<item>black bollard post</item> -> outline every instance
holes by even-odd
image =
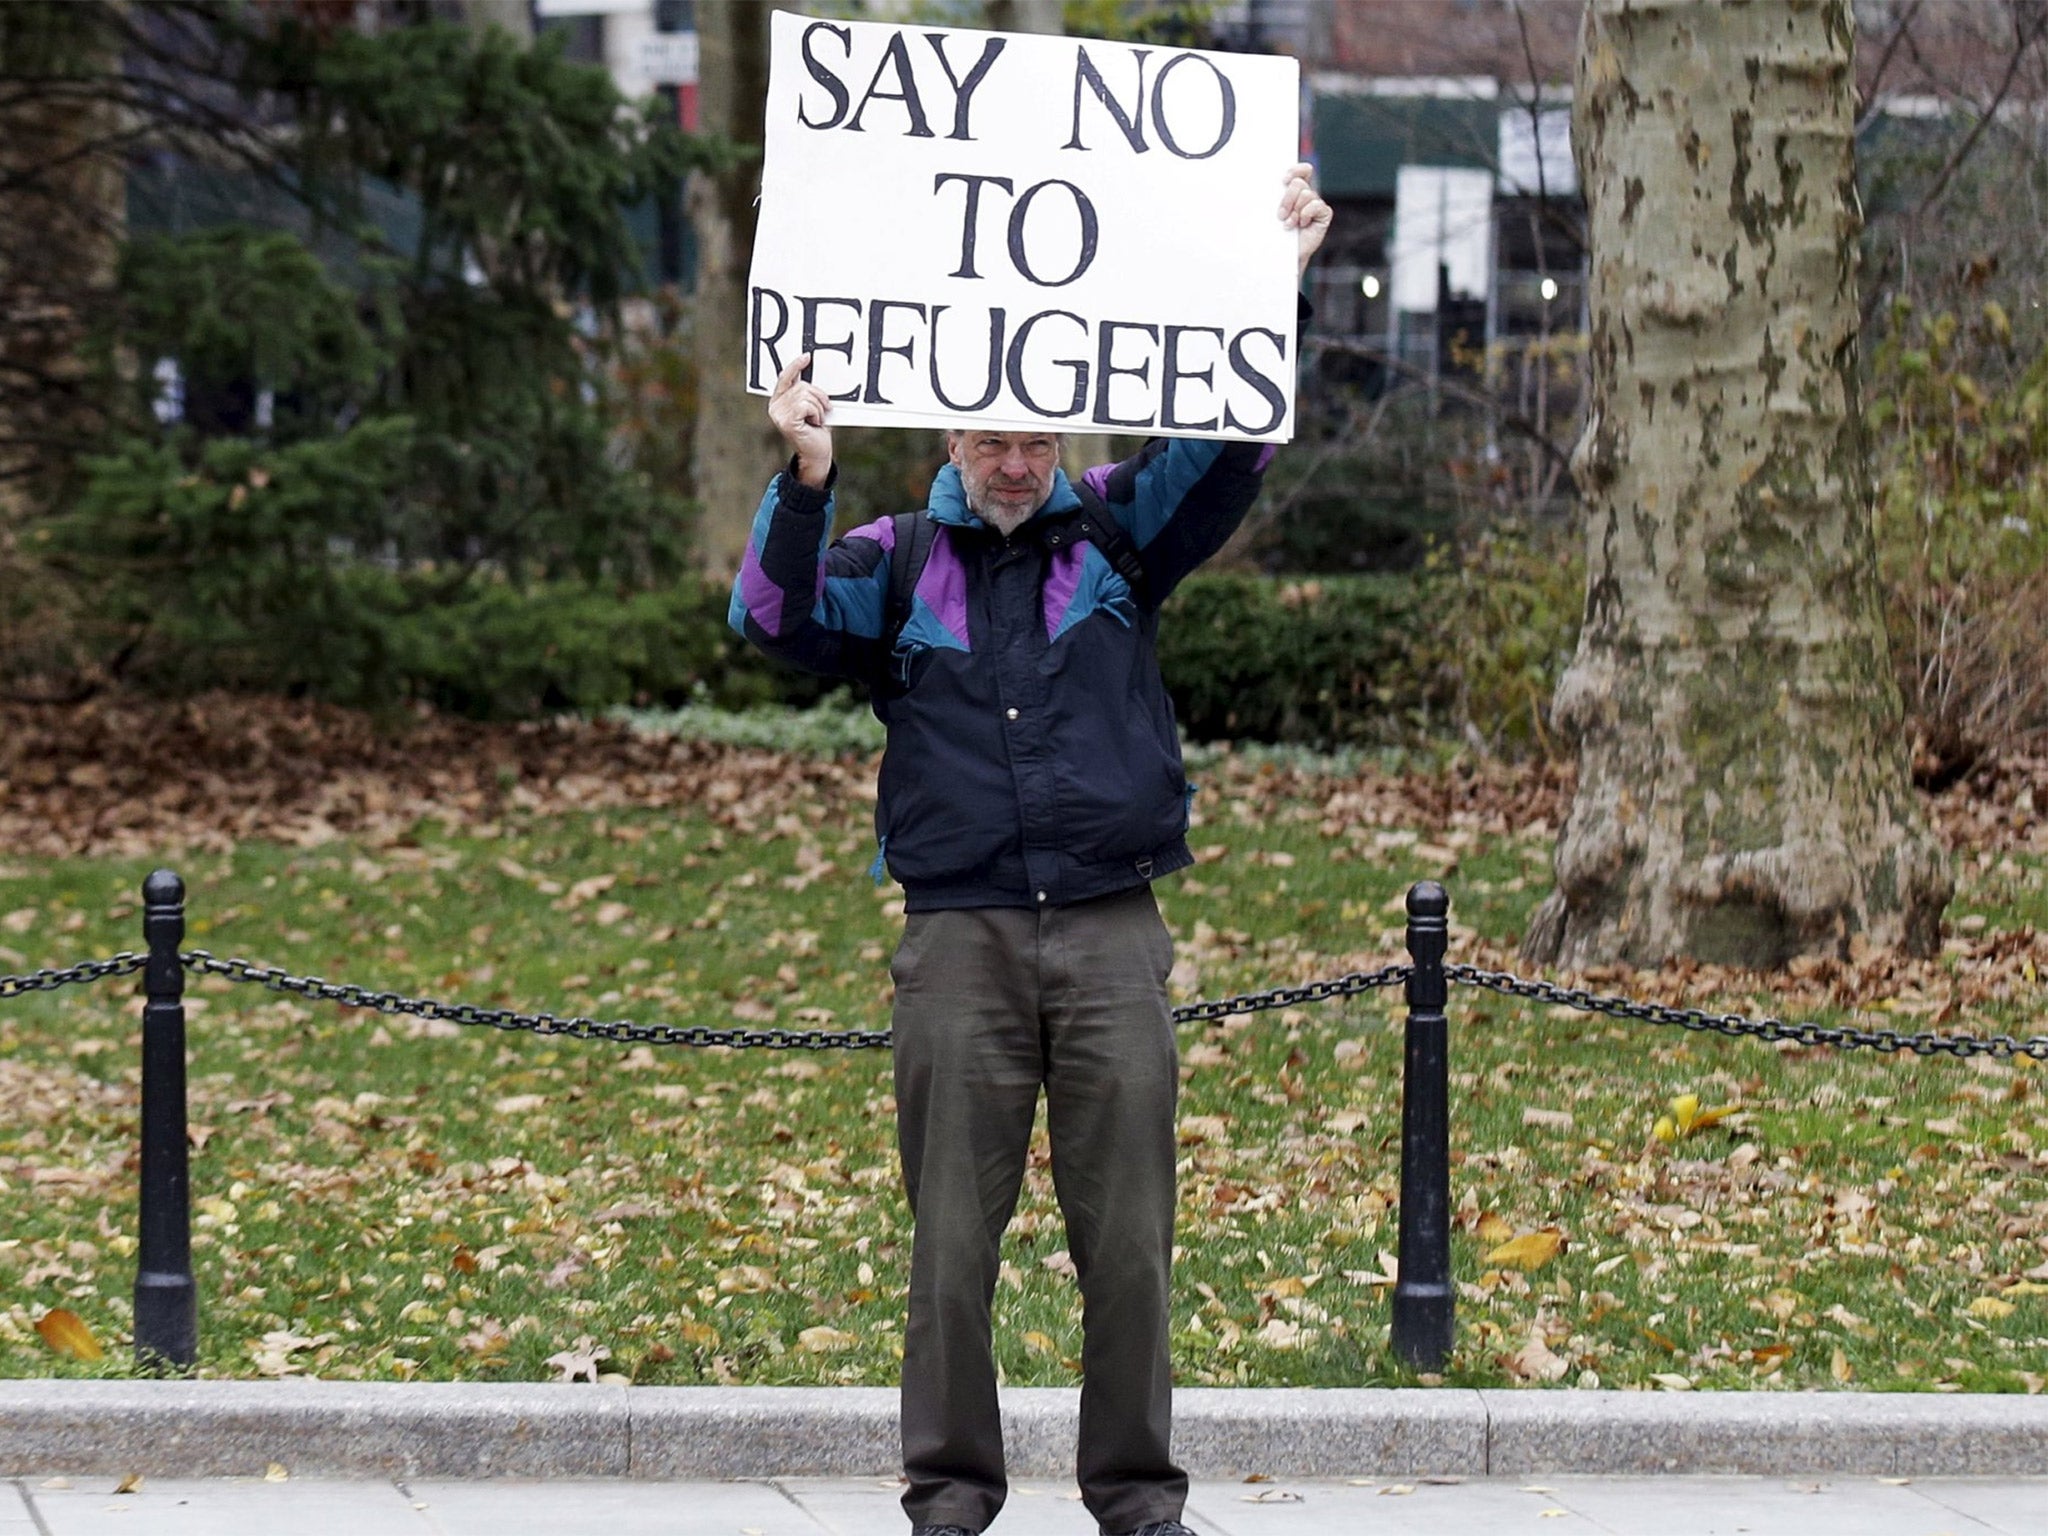
[[[1440,1372],[1448,1359],[1453,1341],[1455,1296],[1450,1275],[1448,1131],[1447,984],[1443,966],[1448,937],[1448,895],[1439,883],[1425,880],[1412,887],[1407,898],[1407,945],[1413,968],[1405,986],[1409,1012],[1406,1026],[1397,1282],[1393,1294],[1391,1342],[1398,1358],[1419,1371]]]
[[[158,869],[144,883],[144,927],[147,950],[142,1045],[139,1246],[134,1298],[135,1346],[138,1363],[157,1368],[190,1369],[197,1354],[196,1290],[191,1268],[189,1167],[187,1133],[184,973],[180,953],[185,930],[184,885],[175,873]]]

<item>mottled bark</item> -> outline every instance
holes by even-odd
[[[1592,393],[1588,427],[1573,460],[1588,514],[1588,599],[1577,656],[1559,686],[1554,716],[1579,748],[1580,786],[1556,853],[1557,889],[1535,918],[1524,949],[1537,962],[1651,964],[1676,956],[1768,968],[1803,953],[1841,953],[1855,936],[1929,953],[1951,888],[1945,857],[1913,800],[1876,585],[1866,453],[1856,392],[1858,207],[1853,168],[1852,12],[1848,0],[1716,4],[1699,0],[1590,0],[1582,30],[1573,122],[1591,237]]]
[[[119,151],[120,111],[94,87],[113,66],[109,7],[23,4],[0,23],[0,73],[11,81],[7,102],[0,106],[0,668],[15,675],[63,669],[67,592],[46,577],[32,519],[55,499],[84,447],[96,440],[101,407],[81,348],[96,309],[111,291],[125,214],[125,187]]]
[[[729,579],[739,567],[753,515],[767,481],[787,456],[767,418],[765,400],[744,391],[747,279],[752,256],[760,167],[758,155],[721,174],[692,175],[686,204],[698,237],[698,279],[693,313],[700,387],[693,470],[694,491],[701,504],[698,547],[705,571],[716,579]],[[757,150],[761,144],[768,71],[770,6],[749,0],[700,0],[697,11],[700,46],[699,112],[702,129]]]

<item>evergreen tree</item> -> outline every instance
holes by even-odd
[[[18,519],[43,579],[80,593],[67,634],[74,672],[119,665],[155,681],[300,688],[366,702],[390,696],[404,647],[445,628],[446,609],[552,583],[619,593],[667,581],[683,568],[689,523],[673,487],[649,484],[620,453],[604,406],[620,302],[640,276],[625,209],[652,195],[672,196],[683,171],[716,158],[647,111],[630,110],[604,71],[567,62],[556,44],[434,21],[368,34],[332,22],[333,10],[193,2],[143,11],[112,4],[55,7],[100,29],[98,98],[138,105],[138,128],[98,148],[104,158],[132,157],[137,141],[180,151],[185,165],[267,194],[267,218],[125,240],[112,289],[91,316],[83,346],[101,415],[75,475]]]

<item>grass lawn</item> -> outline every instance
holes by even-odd
[[[603,1371],[639,1383],[891,1383],[896,1379],[909,1232],[894,1161],[890,1057],[625,1049],[380,1018],[205,979],[191,994],[193,1165],[203,1373],[398,1379],[549,1379],[583,1342]],[[2048,1357],[2048,1072],[2030,1062],[1915,1060],[1791,1050],[1538,1009],[1458,989],[1452,1003],[1455,1266],[1461,1293],[1453,1383],[2039,1391]],[[423,820],[409,830],[306,847],[252,840],[184,857],[195,949],[446,998],[677,1022],[874,1026],[887,1020],[886,958],[901,921],[900,892],[871,885],[869,804],[857,791],[739,757],[686,807]],[[1173,1353],[1182,1383],[1361,1386],[1408,1381],[1385,1347],[1399,1131],[1399,998],[1370,999],[1183,1029],[1182,1177]],[[1224,761],[1202,774],[1198,867],[1161,884],[1184,999],[1306,979],[1399,957],[1399,896],[1413,878],[1445,875],[1454,895],[1455,957],[1499,964],[1548,882],[1548,828],[1503,830],[1480,816],[1389,826],[1364,783]],[[0,1006],[0,1375],[125,1373],[133,1265],[137,999],[125,981]],[[1791,981],[1776,1006],[1841,1019],[1831,998],[1891,996],[1894,1025],[2048,1032],[2038,971],[2048,962],[2048,860],[2018,852],[1962,856],[1950,951],[1939,964],[1816,966]],[[138,947],[138,859],[0,860],[0,972]],[[997,1357],[1009,1383],[1076,1381],[1079,1317],[1041,1131],[997,1292]],[[1607,983],[1768,1009],[1756,977],[1666,974]],[[53,1307],[75,1311],[108,1352],[94,1363],[55,1352],[35,1326]],[[1537,1232],[1564,1239],[1549,1261],[1524,1269],[1486,1255]],[[1672,1099],[1735,1112],[1684,1131]]]

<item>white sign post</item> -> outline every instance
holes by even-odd
[[[789,359],[811,352],[811,377],[832,399],[834,424],[1062,429],[1284,441],[1293,435],[1297,236],[1277,216],[1285,171],[1297,160],[1298,70],[1293,60],[1066,38],[819,19],[774,15],[761,200],[749,289],[748,390],[766,394]]]

